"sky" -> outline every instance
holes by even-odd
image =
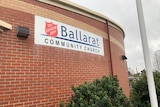
[[[125,50],[127,58],[128,58],[127,61],[128,68],[134,73],[139,72],[145,68],[143,53],[141,38],[137,13],[136,0],[68,0],[70,1],[80,5],[86,7],[90,9],[106,16],[113,20],[120,25],[123,29],[125,33],[125,37],[124,41],[125,45]],[[152,66],[153,69],[154,67],[154,61],[153,63],[154,55],[155,51],[160,50],[160,4],[160,0],[142,0],[142,3],[144,15],[146,30],[148,40],[148,44],[149,48]]]

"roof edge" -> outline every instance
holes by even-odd
[[[112,24],[116,26],[116,28],[120,28],[118,29],[123,32],[125,34],[123,29],[122,28],[119,24],[108,17],[92,10],[78,4],[72,2],[68,0],[36,0],[47,4],[53,5],[58,7],[63,8],[67,10],[72,11],[79,14],[89,17],[102,22],[105,23],[106,23],[106,20]]]

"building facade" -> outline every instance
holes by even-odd
[[[111,75],[117,75],[121,86],[125,94],[129,97],[129,89],[127,65],[125,60],[124,39],[124,31],[119,25],[107,17],[65,0],[0,0],[0,76],[0,107],[12,107],[16,106],[35,107],[59,107],[59,102],[62,101],[67,102],[72,94],[71,87],[72,85],[77,86],[85,82],[85,81],[89,82],[101,77]]]

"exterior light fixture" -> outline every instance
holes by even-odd
[[[124,55],[122,55],[122,60],[127,60],[127,57]]]
[[[29,36],[29,28],[22,27],[18,26],[17,31],[17,37],[26,38]]]
[[[0,20],[0,32],[2,32],[6,29],[11,30],[12,29],[12,25],[4,21]]]

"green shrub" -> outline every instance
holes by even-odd
[[[130,107],[130,102],[127,97],[123,94],[122,90],[119,86],[118,80],[116,76],[113,77],[111,76],[107,77],[103,77],[102,79],[97,79],[91,83],[87,83],[87,82],[77,87],[74,87],[73,85],[72,89],[74,93],[74,94],[70,100],[66,107]]]
[[[131,96],[131,101],[134,106],[135,107],[151,107],[149,95],[148,88],[147,79],[145,73],[145,70],[143,73],[145,74],[141,76],[139,77],[138,77],[134,80],[133,81],[131,85],[132,85]],[[155,85],[157,94],[158,102],[160,105],[160,81],[159,83],[160,79],[160,72],[156,72],[152,73],[154,74]]]

